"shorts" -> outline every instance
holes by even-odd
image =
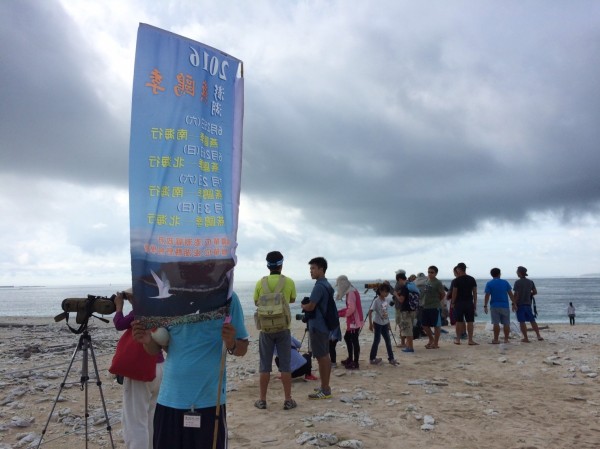
[[[474,322],[475,315],[474,306],[472,302],[458,302],[454,304],[455,320],[458,322],[466,321],[464,322],[470,323]]]
[[[416,319],[416,311],[403,311],[399,313],[399,329],[401,337],[413,337],[413,329],[414,323]]]
[[[279,371],[286,373],[291,372],[290,362],[291,356],[291,333],[289,329],[283,331],[272,333],[266,333],[261,331],[259,335],[259,373],[270,373],[272,369],[274,350],[276,347],[279,360]]]
[[[423,309],[422,313],[421,324],[422,326],[431,327],[441,327],[441,313],[440,309]]]
[[[501,324],[504,326],[510,326],[510,309],[507,307],[501,307],[497,308],[493,306],[490,310],[491,320],[492,324],[497,325]]]
[[[326,333],[314,330],[311,330],[309,334],[312,353],[314,358],[321,358],[325,356],[329,356],[329,333]]]
[[[534,323],[536,322],[535,317],[533,313],[531,305],[519,305],[516,313],[517,319],[519,323],[527,322]]]
[[[200,417],[200,428],[183,427],[184,416],[189,410],[176,409],[157,404],[154,416],[154,426],[153,447],[156,449],[169,449],[173,448],[186,449],[209,449],[213,447],[213,441],[216,415],[215,410],[215,406],[194,410]],[[227,437],[226,404],[221,405],[216,448],[223,449],[227,448]]]
[[[395,309],[395,321],[396,325],[400,328],[402,324],[401,317],[401,315],[402,311],[398,309]]]

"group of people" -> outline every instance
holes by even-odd
[[[284,256],[278,251],[271,251],[266,258],[269,274],[256,283],[254,298],[256,305],[266,295],[282,299],[287,308],[287,318],[282,329],[272,332],[261,328],[259,336],[259,396],[253,405],[259,409],[267,409],[267,396],[274,358],[279,370],[284,393],[283,410],[291,410],[298,406],[292,395],[292,378],[302,376],[313,381],[311,358],[316,359],[320,386],[307,396],[309,400],[329,399],[333,396],[330,384],[332,364],[335,359],[335,345],[341,338],[341,328],[331,330],[325,315],[337,289],[336,299],[345,303],[337,312],[339,317],[345,319],[344,339],[348,355],[341,363],[348,370],[359,369],[360,350],[359,335],[366,323],[373,336],[369,357],[369,364],[378,365],[383,362],[377,355],[380,340],[384,340],[389,364],[398,365],[390,338],[391,328],[388,307],[395,307],[403,353],[414,353],[415,327],[428,337],[427,349],[438,349],[442,324],[448,316],[456,326],[455,344],[460,344],[465,333],[468,345],[475,345],[473,324],[477,308],[477,284],[474,278],[466,274],[466,264],[460,263],[454,268],[455,276],[448,290],[437,278],[438,268],[432,265],[427,269],[427,276],[407,276],[405,270],[397,270],[395,287],[386,282],[378,284],[366,317],[363,312],[360,294],[344,274],[336,279],[335,290],[326,278],[327,260],[320,256],[308,261],[310,274],[315,283],[310,295],[301,302],[309,345],[309,354],[300,354],[301,343],[292,336],[289,304],[296,301],[295,282],[282,274]],[[149,330],[131,314],[122,316],[123,297],[118,296],[115,326],[122,330],[131,325],[134,337],[148,353],[157,356],[157,377],[151,384],[125,380],[123,411],[124,438],[128,449],[227,447],[225,352],[240,357],[247,353],[248,335],[239,298],[233,293],[225,315],[214,314],[208,319],[170,327],[168,347],[163,347],[153,339]],[[523,335],[522,342],[528,342],[526,322],[530,323],[538,339],[542,340],[531,306],[531,297],[537,293],[534,283],[527,278],[527,270],[520,266],[517,270],[518,279],[512,288],[496,267],[490,271],[492,278],[485,286],[484,313],[490,313],[494,329],[493,343],[499,343],[500,325],[504,330],[504,341],[508,342],[510,330],[510,308],[516,313]],[[449,312],[444,314],[443,302],[450,302]],[[163,359],[162,352],[168,350],[168,356]]]

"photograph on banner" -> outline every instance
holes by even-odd
[[[139,24],[134,73],[129,164],[131,260],[135,315],[150,327],[202,320],[223,312],[232,291],[233,270],[236,263],[237,234],[241,169],[243,102],[243,82],[241,61],[209,46],[145,24]]]

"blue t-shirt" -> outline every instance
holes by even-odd
[[[170,338],[167,355],[163,368],[163,376],[158,398],[158,404],[177,409],[184,409],[214,407],[216,403],[222,350],[223,345],[221,334],[224,321],[222,317],[216,319],[174,326],[169,329]],[[230,309],[231,321],[236,330],[236,339],[248,339],[248,333],[245,327],[242,308],[237,294],[233,293]],[[224,370],[222,383],[221,404],[226,404],[226,370]]]
[[[508,293],[511,289],[510,285],[505,279],[495,278],[487,282],[485,289],[485,293],[490,295],[490,307],[499,308],[509,308],[509,300]]]
[[[329,334],[329,330],[325,322],[323,313],[326,309],[329,297],[329,296],[334,294],[334,290],[327,280],[325,277],[317,279],[310,296],[310,302],[316,303],[315,311],[316,316],[308,321],[309,330],[314,332],[315,331]]]

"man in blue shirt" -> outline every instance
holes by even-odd
[[[510,325],[510,318],[509,297],[514,306],[514,298],[510,284],[506,280],[500,279],[501,271],[499,268],[493,268],[490,272],[493,279],[487,282],[485,289],[484,306],[484,312],[488,314],[488,302],[490,302],[490,308],[491,320],[493,327],[494,338],[492,344],[499,344],[500,323],[503,325],[504,337],[504,343],[509,343]]]
[[[332,397],[329,383],[331,371],[331,362],[329,354],[329,330],[326,325],[324,317],[326,310],[329,296],[333,296],[334,290],[326,278],[327,262],[325,258],[321,257],[317,257],[309,260],[310,272],[311,278],[316,280],[308,302],[303,301],[302,308],[304,312],[314,312],[312,318],[308,321],[311,349],[313,353],[313,357],[317,359],[321,385],[320,389],[314,393],[308,395],[309,399],[328,399]]]
[[[163,376],[155,412],[153,445],[154,449],[207,449],[214,448],[213,444],[215,421],[219,420],[216,448],[223,449],[227,448],[226,397],[226,369],[220,373],[220,369],[224,346],[229,354],[240,357],[246,354],[248,346],[248,333],[245,327],[243,312],[238,296],[233,291],[230,305],[197,316],[197,321],[167,327],[169,334],[168,355],[164,363]],[[161,349],[141,322],[133,321],[134,338],[144,345],[144,349],[151,354],[157,354]],[[222,377],[221,390],[219,395],[219,373]],[[217,405],[217,397],[221,401]]]

